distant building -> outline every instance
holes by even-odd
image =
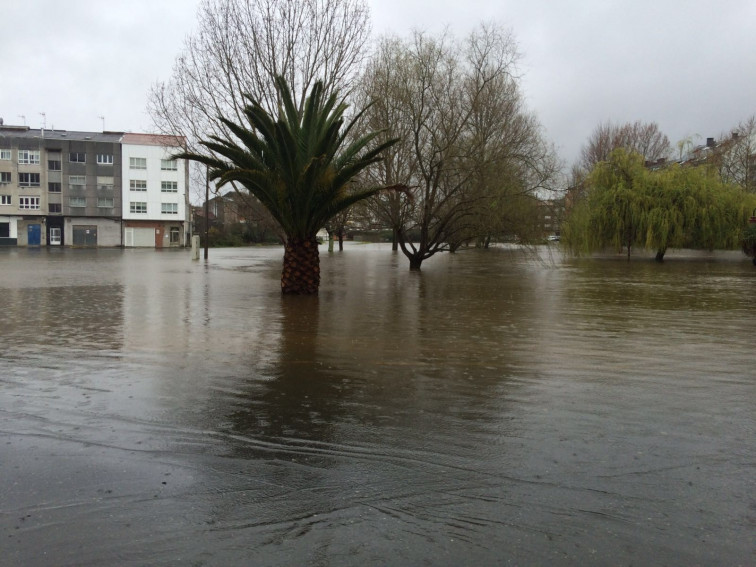
[[[87,132],[52,130],[0,125],[0,245],[37,246],[185,246],[188,240],[188,167],[183,159],[168,163],[167,158],[182,147],[182,140],[176,137],[116,132]],[[151,233],[148,245],[145,231],[148,227]]]

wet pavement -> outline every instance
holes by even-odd
[[[343,253],[321,251],[322,287],[318,297],[280,297],[281,248],[211,250],[209,262],[191,262],[188,251],[40,249],[0,249],[0,565],[610,565],[756,565],[756,359],[754,352],[756,270],[745,256],[671,257],[664,264],[616,259],[566,260],[544,250],[539,260],[511,250],[468,251],[431,258],[418,275],[384,245],[349,244]]]

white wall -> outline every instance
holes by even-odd
[[[161,160],[169,158],[171,154],[180,150],[180,148],[168,148],[160,146],[129,144],[122,144],[123,174],[123,184],[122,215],[124,220],[146,220],[187,221],[186,196],[187,191],[184,160],[176,160],[177,170],[161,170]],[[130,169],[130,161],[132,157],[147,159],[147,170]],[[147,203],[147,214],[130,213],[130,205],[132,201]],[[131,191],[129,182],[133,180],[147,180],[147,192]],[[161,181],[172,181],[177,182],[177,193],[161,193]],[[161,203],[177,203],[178,214],[165,214],[161,212]]]

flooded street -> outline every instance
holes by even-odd
[[[318,297],[281,297],[279,280],[283,248],[210,250],[210,261],[191,262],[189,251],[41,249],[0,249],[0,566],[193,565],[756,565],[756,303],[756,270],[744,255],[682,261],[562,260],[555,249],[538,260],[505,249],[439,255],[424,264],[422,274],[410,273],[406,259],[385,246],[350,244],[339,254],[321,249],[322,288]]]

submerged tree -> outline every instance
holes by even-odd
[[[235,137],[231,139],[214,136],[200,142],[214,155],[187,152],[178,156],[208,165],[210,177],[221,185],[235,182],[260,201],[280,225],[286,237],[283,269],[281,283],[283,293],[308,294],[317,293],[319,285],[319,254],[316,233],[335,215],[356,203],[377,193],[383,187],[355,188],[349,186],[361,171],[380,160],[382,152],[393,145],[396,140],[374,143],[380,132],[368,133],[348,142],[351,131],[362,113],[358,113],[348,124],[344,125],[345,102],[338,102],[336,93],[326,98],[323,83],[314,84],[301,109],[297,106],[287,82],[280,76],[275,82],[282,102],[277,119],[255,98],[247,96],[248,103],[244,110],[245,122],[241,124],[222,117],[218,118]]]
[[[650,207],[646,214],[645,227],[645,247],[656,250],[656,261],[662,261],[667,248],[716,249],[733,249],[739,247],[741,234],[748,217],[749,199],[739,186],[722,182],[714,168],[703,166],[683,167],[676,164],[665,170],[650,173],[649,194]]]
[[[535,202],[536,192],[554,177],[557,168],[553,152],[543,141],[539,124],[525,108],[515,73],[518,55],[515,42],[510,33],[497,27],[480,26],[461,43],[447,33],[435,37],[416,31],[409,40],[390,38],[384,39],[364,78],[363,89],[375,102],[367,116],[371,128],[381,128],[403,140],[387,153],[385,161],[372,172],[383,183],[402,183],[410,189],[398,199],[383,198],[373,207],[396,232],[398,243],[410,263],[410,269],[418,271],[424,261],[440,251],[453,250],[462,243],[496,232],[492,216],[507,210],[507,204],[521,198]]]
[[[706,166],[674,166],[654,171],[644,168],[644,156],[619,149],[611,153],[609,160],[598,163],[587,178],[587,196],[573,208],[562,230],[563,243],[574,253],[591,252],[610,247],[627,250],[628,259],[633,247],[655,250],[657,261],[662,261],[668,248],[717,249],[733,249],[739,246],[748,216],[749,196],[739,187],[722,182],[714,168]]]
[[[618,250],[626,249],[629,258],[633,247],[640,242],[640,236],[647,206],[645,185],[647,172],[643,163],[643,156],[636,153],[629,153],[622,149],[618,149],[611,153],[609,160],[600,162],[594,167],[586,181],[588,194],[572,211],[562,231],[562,239],[565,245],[575,253],[590,252],[611,246]]]

